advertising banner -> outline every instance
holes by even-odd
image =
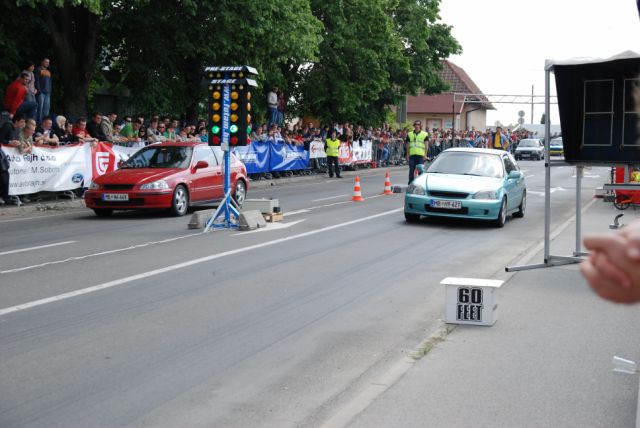
[[[139,148],[131,147],[125,147],[104,142],[100,142],[92,147],[86,143],[84,146],[86,151],[90,158],[85,165],[91,165],[87,172],[88,179],[87,183],[94,177],[100,176],[116,169],[119,162],[127,160],[131,155],[139,150]],[[63,147],[57,150],[64,150]]]
[[[307,169],[309,164],[309,157],[308,153],[303,146],[299,146],[291,144],[287,144],[281,141],[274,143],[270,143],[270,171],[279,171],[294,170]]]
[[[352,163],[367,163],[371,162],[372,158],[372,142],[369,140],[364,140],[360,141],[354,141],[351,148],[352,158]]]
[[[316,140],[310,142],[309,151],[309,158],[311,159],[326,158],[326,154],[324,150],[324,142]]]
[[[269,172],[270,144],[266,142],[252,142],[248,145],[244,146],[238,146],[233,148],[233,152],[239,159],[243,161],[247,169],[248,174]]]
[[[349,144],[345,142],[340,143],[339,154],[339,164],[344,165],[348,165],[352,164],[352,157],[351,148]]]
[[[10,174],[9,195],[21,195],[34,193],[42,191],[59,191],[72,190],[83,186],[86,181],[86,166],[84,149],[82,145],[75,145],[62,148],[44,147],[34,146],[30,154],[20,154],[15,147],[3,146],[3,150],[8,156],[10,160]]]

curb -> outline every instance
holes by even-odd
[[[32,213],[52,211],[63,211],[74,208],[85,208],[84,198],[78,198],[71,200],[55,200],[55,193],[51,193],[51,200],[44,200],[34,203],[23,204],[19,206],[9,205],[0,206],[0,218],[12,216],[13,217]],[[319,181],[329,179],[326,174],[319,173],[306,176],[296,176],[265,180],[249,180],[249,190],[254,189],[268,189],[272,187],[287,185],[292,183],[309,182]],[[400,166],[391,166],[380,168],[371,168],[361,169],[354,171],[343,171],[343,176],[354,176],[358,175],[365,176],[372,175],[379,170],[404,168],[401,164]],[[42,199],[46,199],[46,193]]]

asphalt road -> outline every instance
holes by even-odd
[[[98,218],[87,209],[0,219],[0,427],[193,426],[318,426],[343,407],[351,389],[386,371],[439,327],[444,307],[440,280],[447,276],[502,277],[506,266],[520,262],[542,241],[544,216],[544,163],[521,160],[528,187],[528,209],[524,219],[510,218],[503,230],[473,222],[431,219],[411,226],[403,221],[403,195],[382,196],[385,169],[362,172],[363,203],[352,203],[353,178],[335,179],[322,178],[249,191],[249,198],[278,197],[286,219],[256,232],[216,231],[206,234],[187,229],[188,218],[170,218],[161,213],[116,213],[111,219]],[[574,214],[575,168],[567,167],[553,168],[553,230]],[[584,180],[583,204],[591,199],[594,188],[606,181],[606,169],[588,170]],[[393,183],[406,183],[406,168],[391,169]]]

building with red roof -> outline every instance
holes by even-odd
[[[442,69],[439,73],[439,77],[449,85],[450,89],[446,92],[434,95],[406,96],[406,122],[421,120],[425,128],[431,131],[433,128],[444,129],[452,128],[454,122],[456,131],[469,129],[484,130],[486,126],[486,111],[495,109],[478,87],[464,70],[448,60],[444,60]]]

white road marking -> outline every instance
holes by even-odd
[[[81,260],[94,257],[117,253],[158,244],[170,242],[177,240],[199,235],[202,233],[195,233],[193,234],[185,235],[164,240],[144,243],[122,248],[110,250],[98,253],[87,254],[82,256],[77,256],[49,262],[45,262],[40,264],[0,271],[0,274],[5,274],[19,272],[33,269],[46,266]]]
[[[341,198],[349,196],[348,194],[344,194],[340,195],[324,198],[312,200],[311,202],[317,202],[334,199]]]
[[[297,215],[310,212],[312,210],[310,209],[302,209],[300,210],[283,213],[285,217]]]
[[[550,189],[550,193],[552,194],[556,192],[557,191],[565,191],[567,190],[562,187],[554,187]],[[527,192],[532,194],[536,194],[542,196],[544,196],[546,192],[542,191],[536,191],[527,189]]]
[[[535,177],[535,175],[528,175],[530,176],[525,176],[526,179],[529,179]]]
[[[242,232],[231,236],[239,236],[243,235],[263,232],[286,229],[291,227],[306,220],[306,219],[296,221],[287,223],[281,222],[268,223],[267,227],[257,229],[250,231]]]
[[[583,178],[600,178],[600,175],[583,174]],[[577,178],[577,175],[572,175],[571,178]]]
[[[0,309],[0,316],[71,298],[106,289],[180,269],[225,257],[263,248],[290,241],[327,232],[328,231],[364,222],[403,211],[404,207],[392,210],[346,222],[270,241],[207,256],[181,263],[123,278],[78,290],[5,308]]]
[[[77,242],[75,241],[64,241],[66,242],[62,242],[44,245],[33,247],[19,249],[2,252],[0,252],[0,256],[3,255],[12,254],[29,251],[46,248],[71,244]]]

